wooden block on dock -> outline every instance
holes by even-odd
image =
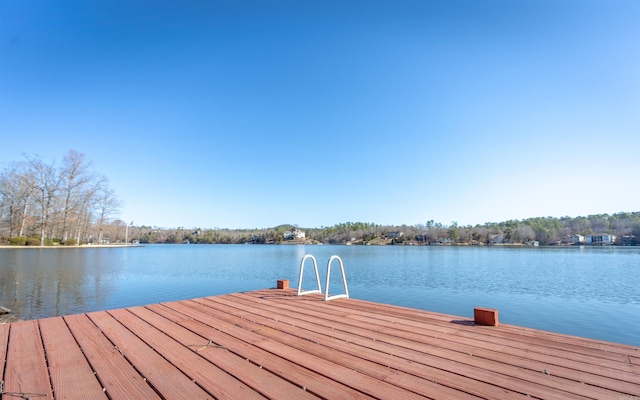
[[[498,310],[496,309],[485,308],[479,307],[474,308],[474,320],[475,324],[479,325],[492,326],[498,326]]]
[[[289,281],[287,280],[277,280],[277,289],[289,289]]]

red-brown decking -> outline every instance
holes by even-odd
[[[325,302],[320,295],[296,296],[294,291],[270,289],[258,291],[0,325],[1,399],[27,398],[86,399],[202,399],[206,398],[337,399],[375,398],[394,399],[430,398],[449,399],[485,398],[490,399],[536,398],[553,399],[583,398],[629,400],[640,398],[640,350],[635,347],[568,336],[502,324],[496,327],[478,326],[468,319],[351,299],[341,299]]]

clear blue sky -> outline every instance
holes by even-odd
[[[46,161],[59,160],[71,149],[84,153],[124,202],[121,219],[137,224],[171,227],[264,228],[286,223],[307,227],[330,226],[347,220],[410,226],[432,220],[463,225],[540,216],[572,216],[640,210],[640,1],[377,1],[373,0],[219,1],[43,1],[1,0],[0,5],[0,164],[21,160],[23,154],[40,154]]]

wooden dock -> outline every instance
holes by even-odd
[[[480,326],[464,318],[351,299],[341,299],[325,302],[320,295],[296,296],[293,290],[268,289],[250,292],[13,323],[0,325],[0,395],[1,399],[228,399],[353,399],[364,398],[397,399],[429,398],[436,399],[585,399],[640,400],[640,349],[630,346],[563,335],[508,325]]]

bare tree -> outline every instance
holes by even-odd
[[[98,230],[98,241],[102,240],[103,227],[108,220],[109,217],[116,213],[121,206],[121,202],[117,198],[112,190],[108,188],[104,188],[97,193],[96,201],[97,217],[96,223]]]
[[[528,225],[524,224],[520,224],[516,230],[516,233],[517,239],[524,243],[531,241],[535,239],[535,231]]]
[[[0,214],[5,215],[8,217],[7,226],[9,237],[13,237],[16,229],[19,227],[19,232],[16,236],[23,236],[28,218],[28,211],[33,202],[34,184],[34,177],[28,167],[24,162],[10,164],[7,170],[3,171],[0,175]]]
[[[46,230],[50,221],[53,204],[60,189],[59,185],[60,181],[59,177],[56,173],[55,164],[45,164],[38,156],[28,158],[29,165],[32,168],[35,179],[33,182],[34,186],[33,189],[36,194],[35,198],[35,202],[38,208],[40,220],[40,245],[44,247]]]
[[[82,237],[87,235],[89,229],[92,223],[92,219],[95,218],[95,211],[97,210],[100,196],[100,194],[107,186],[107,181],[105,177],[99,176],[95,176],[93,180],[86,185],[81,193],[81,200],[78,206],[77,217],[75,221],[75,230],[76,242],[79,246]]]
[[[66,242],[75,236],[79,244],[81,236],[87,234],[96,221],[102,224],[109,223],[108,218],[117,212],[120,204],[112,190],[109,189],[106,178],[93,172],[90,163],[82,153],[71,150],[64,157],[61,165],[58,169],[55,162],[47,163],[38,156],[25,156],[26,161],[9,164],[7,168],[0,170],[0,235],[9,237],[24,236],[40,231],[40,244],[44,245],[48,238],[59,238]]]
[[[91,191],[90,187],[92,182],[96,178],[89,171],[91,163],[86,160],[84,154],[70,150],[64,158],[60,173],[61,186],[60,189],[63,196],[62,219],[61,237],[64,242],[68,239],[73,219],[77,221],[80,219],[83,212],[82,206],[86,204],[87,191]]]

